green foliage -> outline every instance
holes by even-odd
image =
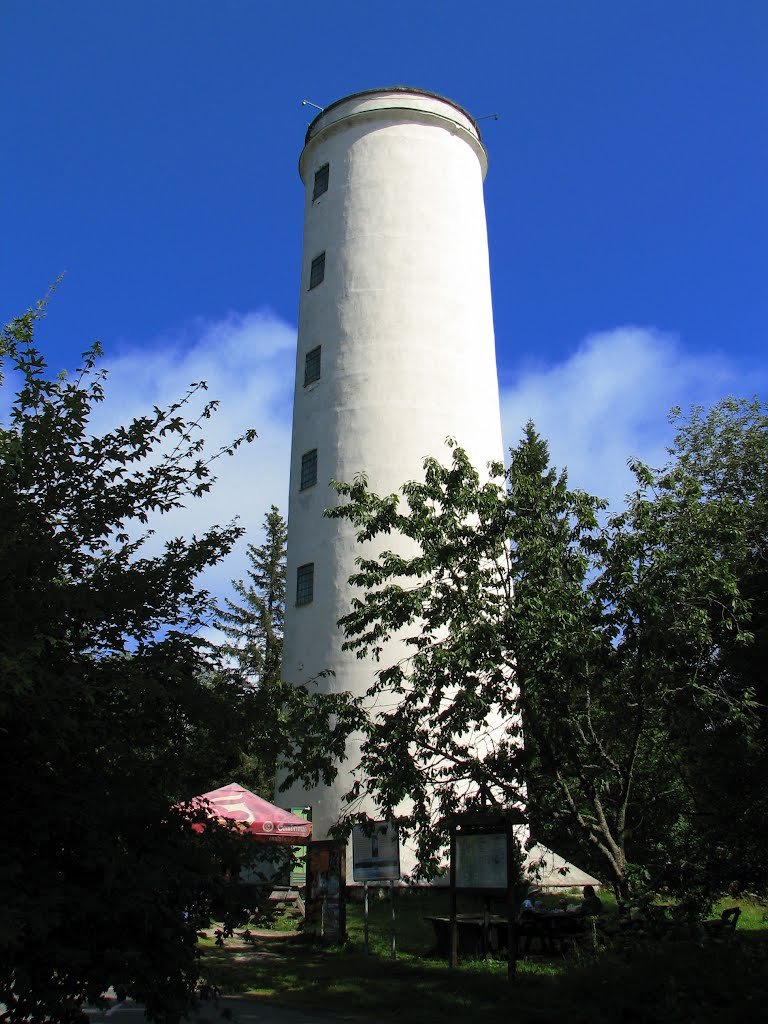
[[[232,641],[223,647],[223,652],[236,661],[242,673],[260,685],[271,685],[280,680],[285,602],[286,574],[286,525],[277,507],[273,505],[264,518],[264,543],[259,546],[248,544],[247,555],[249,560],[248,581],[233,580],[232,585],[241,602],[225,599],[225,609],[219,613],[217,625]]]
[[[454,446],[452,464],[446,468],[433,459],[426,459],[424,483],[408,483],[403,489],[406,511],[401,511],[397,495],[381,498],[370,492],[364,478],[336,487],[350,502],[326,513],[332,517],[349,517],[357,528],[360,542],[391,533],[407,539],[377,558],[360,557],[352,582],[366,593],[353,601],[353,611],[341,621],[347,636],[344,647],[378,659],[385,643],[394,634],[403,638],[410,656],[379,671],[370,693],[382,710],[369,724],[362,760],[364,775],[357,783],[376,792],[385,818],[393,817],[404,800],[412,801],[411,813],[399,816],[402,831],[414,833],[422,869],[426,874],[437,867],[436,850],[445,837],[434,823],[463,807],[466,799],[481,790],[498,794],[502,803],[520,799],[519,773],[513,768],[519,757],[519,718],[504,634],[499,628],[500,614],[511,605],[511,583],[507,566],[506,519],[502,482],[498,476],[482,486],[464,451]],[[479,754],[475,740],[493,730],[488,755]],[[395,694],[396,701],[379,699],[381,694]],[[501,775],[497,767],[503,762],[511,767]]]
[[[220,692],[201,683],[210,663],[194,632],[210,617],[210,597],[194,585],[198,573],[225,555],[241,531],[235,524],[216,526],[188,541],[173,537],[155,554],[146,553],[148,516],[167,513],[206,492],[213,482],[212,463],[253,436],[252,431],[210,456],[205,452],[201,429],[217,403],[198,404],[206,384],[194,384],[181,400],[98,436],[89,431],[90,414],[104,398],[105,372],[98,368],[99,347],[87,351],[77,373],[50,378],[33,338],[40,308],[12,322],[3,332],[0,359],[17,393],[0,432],[0,757],[4,791],[4,825],[0,856],[0,997],[10,1021],[74,1020],[83,1000],[96,1001],[110,984],[122,985],[155,1015],[181,1013],[189,1004],[197,979],[194,921],[215,896],[226,833],[212,825],[199,837],[177,801],[193,794],[216,762],[229,756],[232,707]]]
[[[247,546],[250,565],[247,581],[233,581],[233,586],[241,601],[226,600],[226,608],[218,613],[217,625],[230,640],[219,648],[219,654],[228,665],[209,679],[209,686],[231,693],[237,716],[234,732],[238,751],[236,763],[223,762],[210,787],[232,781],[234,771],[238,782],[268,799],[272,800],[277,759],[281,757],[288,769],[284,789],[299,779],[330,782],[335,773],[337,763],[345,758],[346,737],[361,723],[361,703],[344,694],[316,692],[316,680],[305,686],[295,686],[281,679],[281,668],[285,599],[286,523],[274,505],[264,517],[264,544]]]
[[[686,420],[676,409],[672,418],[677,430],[670,466],[658,476],[656,504],[663,545],[682,563],[704,564],[707,587],[699,594],[697,613],[710,641],[707,656],[695,667],[696,699],[682,706],[669,725],[671,741],[680,754],[678,764],[682,784],[681,803],[688,811],[674,824],[681,841],[681,855],[673,879],[676,884],[724,889],[730,885],[765,892],[764,868],[768,855],[768,701],[768,410],[764,402],[728,399],[707,411],[697,407]]]
[[[397,549],[360,558],[352,582],[363,591],[343,620],[347,649],[378,659],[392,636],[405,640],[407,656],[379,670],[370,694],[382,708],[368,726],[359,785],[374,789],[387,816],[408,796],[414,808],[402,823],[418,833],[422,862],[427,864],[441,837],[433,823],[461,803],[480,797],[504,805],[527,800],[534,828],[542,838],[610,881],[622,897],[647,884],[686,892],[702,905],[721,883],[737,827],[716,832],[712,810],[725,815],[729,795],[711,764],[730,765],[730,779],[749,763],[765,776],[764,705],[754,692],[764,674],[755,643],[764,630],[766,414],[759,403],[726,402],[706,416],[697,411],[680,429],[670,464],[659,472],[636,464],[637,487],[624,513],[603,521],[604,502],[568,487],[566,474],[550,468],[546,444],[529,424],[506,472],[497,464],[484,483],[453,441],[450,466],[426,459],[424,482],[404,485],[401,497],[373,495],[364,478],[336,487],[347,502],[326,514],[351,520],[362,543],[394,533]],[[743,831],[738,860],[755,864],[763,843]],[[750,786],[743,810],[755,822],[753,807],[764,808],[764,794]]]
[[[264,518],[264,544],[257,546],[249,543],[247,551],[250,566],[247,580],[233,580],[232,585],[240,601],[226,600],[224,610],[219,611],[217,625],[230,640],[221,647],[221,652],[235,667],[238,674],[251,688],[261,690],[260,699],[251,702],[257,719],[254,727],[246,721],[241,722],[240,731],[243,747],[236,777],[241,784],[267,798],[272,796],[277,758],[281,752],[279,731],[263,728],[268,699],[278,693],[282,701],[281,672],[286,576],[286,523],[274,504]],[[273,702],[273,713],[279,713],[279,703]]]
[[[0,995],[9,1022],[79,1020],[82,1002],[96,1003],[112,983],[145,1004],[151,1016],[175,1021],[192,1003],[198,976],[196,925],[224,900],[222,867],[243,857],[241,837],[182,805],[241,762],[243,722],[251,744],[275,744],[293,753],[292,772],[314,779],[330,776],[359,713],[355,703],[278,683],[255,688],[247,675],[224,667],[197,632],[214,617],[213,600],[195,584],[199,572],[223,558],[242,531],[235,523],[215,526],[190,540],[172,538],[153,554],[147,553],[150,516],[168,513],[210,490],[214,460],[254,438],[252,430],[213,454],[206,453],[201,430],[217,403],[200,403],[206,384],[193,384],[181,400],[98,436],[90,431],[93,407],[104,400],[105,372],[98,367],[98,345],[84,354],[80,370],[51,378],[33,337],[43,306],[8,324],[0,343],[0,364],[18,390],[0,432],[0,761],[4,790],[3,841],[0,845]],[[262,668],[274,672],[274,650]]]

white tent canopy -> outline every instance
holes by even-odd
[[[602,882],[581,869],[571,864],[559,855],[540,844],[536,843],[527,850],[524,868],[526,876],[535,885],[543,889],[582,887],[589,884],[597,888],[602,887]]]

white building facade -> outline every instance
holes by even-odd
[[[444,439],[454,436],[478,469],[503,458],[483,187],[488,160],[476,124],[464,110],[443,97],[413,89],[399,87],[358,93],[330,105],[310,125],[298,167],[306,193],[290,479],[287,581],[283,678],[304,685],[326,669],[335,673],[318,681],[318,688],[365,694],[378,665],[341,650],[343,636],[336,623],[349,609],[353,591],[348,582],[360,552],[349,523],[323,518],[323,510],[338,503],[330,479],[349,481],[364,471],[373,490],[389,494],[408,480],[421,478],[424,457],[451,458]],[[355,740],[333,786],[306,790],[296,787],[276,797],[281,806],[312,806],[314,838],[322,838],[341,813],[356,757]],[[402,656],[393,643],[380,665]]]

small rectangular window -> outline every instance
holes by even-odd
[[[328,190],[329,184],[329,164],[326,163],[316,171],[314,178],[313,197],[312,195],[313,202]]]
[[[296,605],[304,605],[312,602],[313,598],[314,570],[314,563],[308,563],[299,567],[297,571],[296,600]]]
[[[314,382],[321,378],[321,346],[317,346],[307,353],[305,359],[305,365],[304,386]]]
[[[325,266],[325,251],[312,260],[311,266],[309,286],[310,290],[316,287],[324,280]]]
[[[300,488],[301,490],[314,486],[317,482],[317,449],[312,449],[302,455],[301,468]]]

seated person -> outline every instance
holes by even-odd
[[[601,914],[603,910],[603,906],[592,885],[585,885],[583,889],[583,899],[578,908],[578,912],[585,916],[597,916]]]
[[[533,888],[528,892],[528,896],[524,899],[520,908],[520,914],[536,912],[542,909],[541,900],[536,899],[535,904],[533,898],[539,895],[540,890],[537,888]]]

